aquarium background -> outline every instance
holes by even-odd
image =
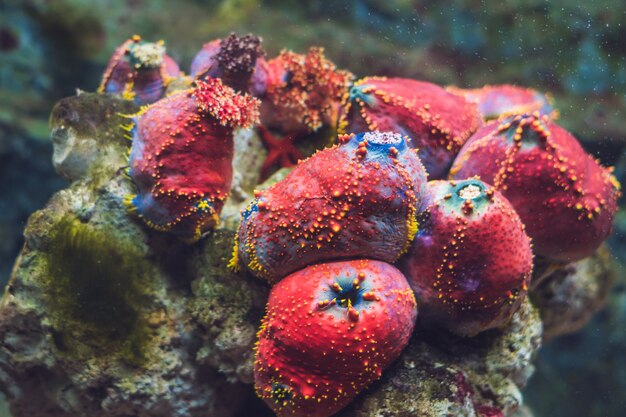
[[[95,91],[107,60],[116,46],[136,32],[149,40],[165,39],[169,54],[185,68],[203,43],[231,32],[259,34],[270,57],[285,47],[303,53],[311,44],[325,47],[328,58],[359,76],[372,75],[400,76],[465,87],[479,87],[485,84],[514,83],[550,92],[560,113],[560,123],[575,134],[585,147],[606,165],[613,165],[621,182],[626,184],[626,12],[622,0],[599,0],[582,3],[574,0],[489,2],[476,0],[445,1],[377,0],[330,1],[214,0],[123,0],[0,0],[0,284],[5,285],[22,242],[22,230],[30,213],[42,207],[53,193],[66,185],[53,171],[51,161],[52,148],[48,134],[48,116],[54,102],[79,90]],[[525,400],[537,417],[626,416],[626,273],[626,210],[623,197],[609,243],[615,255],[618,277],[605,308],[582,331],[550,342],[542,349],[536,362],[537,370],[525,391]],[[9,414],[0,404],[0,416]]]

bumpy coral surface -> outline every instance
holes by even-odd
[[[414,295],[403,275],[394,267],[383,262],[368,260],[357,260],[314,265],[292,274],[273,287],[269,298],[266,315],[260,329],[255,361],[255,385],[257,392],[279,416],[318,417],[330,416],[351,402],[355,395],[381,376],[382,372],[401,352],[408,342],[413,329],[417,313]]]
[[[210,79],[206,82],[198,81],[196,88],[176,94],[145,108],[132,118],[133,122],[128,127],[132,137],[129,174],[137,188],[138,194],[129,197],[128,203],[150,227],[163,231],[170,231],[186,240],[194,241],[216,224],[232,181],[233,129],[239,126],[248,126],[258,121],[258,101],[252,97],[235,94],[233,90],[223,85],[219,79]]]
[[[411,137],[411,146],[419,150],[419,155],[431,179],[439,179],[445,176],[454,158],[465,142],[482,124],[482,119],[475,104],[467,102],[464,98],[448,92],[434,84],[401,78],[367,77],[356,82],[345,97],[339,124],[339,132],[357,133],[370,130],[394,131]]]
[[[223,39],[217,39],[205,44],[193,59],[190,69],[190,74],[193,78],[203,80],[207,77],[220,78],[227,85],[239,91],[248,91],[251,77],[258,66],[257,59],[264,56],[260,38],[252,35],[238,36],[233,33]]]
[[[426,174],[414,150],[409,148],[404,137],[391,133],[369,132],[358,135],[347,135],[340,138],[343,143],[321,151],[301,163],[284,179],[261,193],[243,213],[236,244],[234,263],[246,266],[257,275],[274,282],[305,266],[324,260],[366,257],[392,262],[407,250],[417,229],[416,214],[421,207],[423,190],[426,182]]]
[[[544,94],[532,89],[511,85],[505,84],[503,85],[488,85],[481,88],[473,89],[464,89],[453,87],[447,87],[448,91],[462,96],[467,100],[476,104],[481,115],[487,120],[496,119],[503,116],[508,116],[523,113],[532,113],[537,111],[542,115],[555,115],[556,113],[552,106],[550,98]]]
[[[468,142],[458,156],[451,171],[451,177],[457,179],[468,178],[476,175],[496,188],[512,203],[526,227],[527,232],[533,240],[535,253],[553,260],[569,262],[590,256],[608,236],[616,209],[619,185],[609,169],[604,168],[584,150],[571,134],[544,116],[535,114],[513,116],[488,124],[477,132]]]
[[[172,79],[180,75],[179,67],[173,59],[166,54],[163,41],[153,43],[143,41],[139,36],[135,35],[117,48],[111,58],[103,75],[102,81],[98,91],[102,93],[120,94],[126,98],[133,99],[136,104],[142,105],[152,103],[163,97],[167,86]]]
[[[347,71],[337,69],[335,65],[325,57],[323,48],[311,47],[306,55],[299,54],[286,50],[282,51],[279,56],[266,62],[261,62],[264,68],[259,69],[259,80],[253,78],[258,85],[261,81],[261,77],[265,77],[266,88],[264,92],[261,116],[263,124],[285,133],[292,132],[306,133],[315,131],[325,124],[333,125],[341,98],[347,90],[353,78],[352,74]]]
[[[527,291],[532,271],[532,255],[530,241],[518,216],[508,201],[498,192],[478,179],[457,182],[433,181],[428,183],[428,205],[426,210],[420,214],[420,229],[407,255],[402,259],[400,268],[405,274],[416,294],[420,308],[420,322],[428,326],[440,326],[462,336],[471,336],[488,329],[501,326],[507,322],[519,306]]]

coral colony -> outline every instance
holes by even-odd
[[[138,193],[127,198],[129,209],[151,227],[193,243],[216,227],[232,181],[233,130],[254,126],[270,151],[262,175],[267,178],[275,168],[296,165],[285,178],[257,194],[242,213],[230,266],[263,278],[273,285],[258,337],[254,374],[257,394],[280,416],[328,417],[347,405],[399,356],[415,330],[444,329],[466,338],[507,324],[528,292],[535,260],[558,263],[571,262],[591,255],[609,235],[620,191],[616,179],[578,144],[576,139],[553,121],[557,115],[546,96],[533,90],[507,85],[468,90],[399,78],[367,77],[355,82],[351,72],[340,70],[324,56],[322,48],[311,48],[305,56],[288,51],[267,60],[257,37],[232,35],[205,44],[192,62],[189,78],[181,74],[161,43],[144,42],[137,36],[123,43],[113,55],[103,77],[100,93],[118,94],[145,106],[125,126],[132,141],[128,173]],[[297,143],[324,126],[340,131],[336,144],[303,160]],[[186,89],[167,91],[173,77],[182,79]]]

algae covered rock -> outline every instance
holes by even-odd
[[[55,196],[46,208],[32,217],[26,230],[26,243],[2,302],[2,319],[0,324],[3,350],[0,356],[1,378],[15,416],[68,415],[233,415],[232,406],[219,406],[229,393],[236,395],[238,385],[234,385],[223,394],[217,393],[221,386],[225,388],[225,378],[210,370],[201,370],[189,360],[194,349],[193,334],[186,329],[184,310],[185,298],[175,291],[179,277],[149,259],[158,256],[149,248],[141,227],[127,220],[118,193],[125,187],[114,180],[95,197],[80,181]]]
[[[461,338],[445,333],[425,335],[418,330],[413,340],[397,362],[367,394],[361,397],[349,412],[341,413],[341,417],[414,416],[461,416],[512,415],[522,403],[521,391],[533,370],[532,360],[541,342],[542,325],[537,310],[526,300],[506,328],[483,333],[474,338]]]
[[[574,332],[582,328],[603,305],[615,278],[615,273],[612,267],[611,255],[606,246],[602,246],[593,256],[566,265],[553,272],[544,279],[534,291],[533,300],[540,310],[544,326],[544,339],[548,340],[563,334]]]
[[[222,277],[228,284],[218,283],[211,265],[223,263],[224,269],[233,243],[211,245],[225,238],[219,234],[194,247],[188,247],[169,237],[148,230],[127,214],[122,200],[132,187],[123,170],[127,145],[114,117],[95,123],[85,112],[117,112],[119,101],[101,95],[94,105],[89,94],[72,98],[80,112],[54,113],[52,127],[70,126],[74,140],[66,145],[67,154],[77,156],[63,171],[74,181],[68,188],[57,193],[44,209],[33,214],[25,231],[26,242],[2,300],[0,324],[0,386],[6,394],[14,416],[74,416],[79,415],[102,416],[230,416],[235,414],[247,387],[229,374],[196,359],[205,334],[217,336],[211,341],[220,347],[219,340],[232,340],[223,349],[239,363],[246,362],[233,352],[252,351],[253,338],[230,335],[249,327],[248,333],[254,334],[255,322],[248,321],[247,313],[256,318],[254,299],[264,299],[264,291],[246,287],[245,278]],[[212,316],[209,305],[203,305],[201,318],[194,314],[194,305],[202,305],[204,297],[221,292],[229,297],[234,295],[229,281],[243,288],[248,297],[228,300]],[[96,142],[87,155],[82,140]],[[110,134],[111,147],[98,142]],[[95,166],[100,166],[97,176],[92,174]],[[205,277],[199,294],[194,293]]]

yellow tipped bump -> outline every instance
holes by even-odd
[[[130,123],[120,125],[120,127],[124,130],[128,132],[131,132],[134,126],[134,122],[130,122]],[[125,117],[127,116],[125,115],[124,115]]]
[[[407,222],[407,238],[404,246],[399,256],[403,255],[403,254],[407,253],[419,229],[419,224],[416,217],[416,211],[412,206],[410,211],[409,209],[409,216]]]
[[[126,194],[123,199],[123,203],[126,207],[130,214],[131,213],[136,213],[137,211],[137,207],[132,203],[133,199],[138,195],[136,194]]]
[[[131,101],[135,99],[135,92],[133,91],[134,83],[132,82],[128,82],[125,86],[124,90],[122,94],[122,98],[126,100],[131,100]]]
[[[235,242],[233,246],[232,255],[232,256],[227,265],[228,268],[236,272],[239,272],[240,270],[238,255],[238,240],[239,239],[235,238]]]
[[[256,257],[256,253],[252,253],[251,260],[248,265],[248,268],[259,276],[264,278],[269,279],[267,272],[263,267],[258,261],[258,258]]]
[[[621,185],[620,183],[615,176],[611,174],[610,176],[609,174],[609,181],[614,188],[618,191],[621,191]]]

